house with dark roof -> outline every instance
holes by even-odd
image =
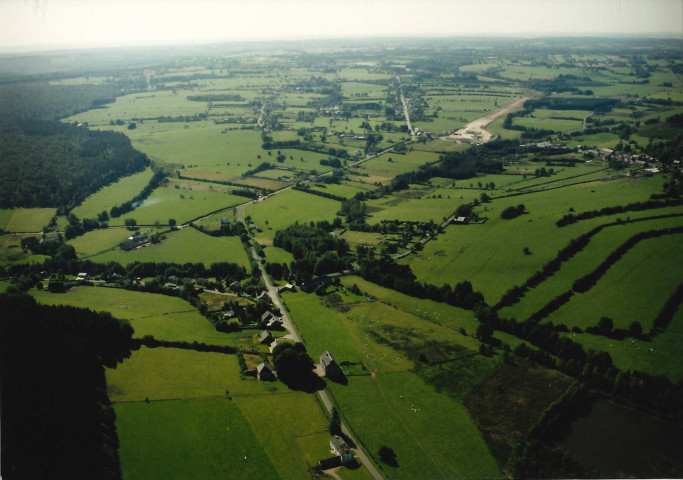
[[[273,337],[271,332],[267,330],[264,330],[261,334],[260,336],[259,343],[263,345],[270,345],[273,341]]]
[[[265,363],[262,363],[257,366],[257,378],[262,381],[274,381],[276,378],[275,373],[269,365]]]
[[[342,465],[341,458],[342,457],[336,456],[328,458],[319,461],[318,466],[319,470],[327,470],[339,467]]]
[[[326,376],[330,378],[341,378],[345,377],[345,376],[339,364],[333,355],[329,351],[325,351],[320,358],[320,363]]]

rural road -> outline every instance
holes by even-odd
[[[278,288],[272,285],[264,269],[260,258],[252,246],[250,250],[253,258],[258,264],[264,284],[273,303],[280,311],[284,326],[291,333],[283,337],[297,342],[301,341],[295,330],[286,310],[282,304],[278,294]],[[364,464],[375,480],[383,480],[383,478],[370,459],[360,447],[356,447],[356,454],[362,463]],[[317,391],[326,408],[331,415],[332,410],[332,403],[324,390]],[[237,220],[246,224],[243,214],[243,209],[248,205],[257,201],[244,203],[238,207]],[[342,423],[342,432],[350,438],[352,438],[346,426]],[[354,439],[354,443],[359,444]]]
[[[403,93],[401,82],[399,76],[396,77],[399,85],[399,91],[404,113],[406,124],[410,132],[411,136],[411,140],[416,140],[416,134],[411,124],[408,106]]]
[[[382,476],[360,446],[357,446],[356,450],[356,454],[361,461],[368,469],[375,480],[383,480]],[[332,403],[324,390],[322,390],[317,392],[326,408],[331,415],[332,412],[333,405]],[[346,436],[350,438],[358,445],[358,443],[351,435],[346,427],[342,422],[341,427],[342,431]]]

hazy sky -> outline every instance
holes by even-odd
[[[0,48],[24,46],[58,47],[71,46],[129,45],[232,40],[258,40],[330,37],[414,36],[534,34],[672,34],[683,37],[683,0],[358,0],[24,0],[0,0]]]

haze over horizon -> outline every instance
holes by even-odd
[[[193,43],[357,37],[415,36],[542,35],[618,35],[683,37],[683,0],[576,0],[569,2],[558,0],[490,0],[482,4],[461,0],[352,0],[261,0],[241,1],[197,0],[193,2],[174,0],[5,0],[0,3],[0,47],[3,51]]]

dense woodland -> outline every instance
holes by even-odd
[[[71,207],[78,204],[90,194],[124,176],[141,171],[150,164],[147,156],[133,149],[128,138],[121,133],[92,130],[55,121],[35,120],[20,120],[15,123],[0,124],[0,208],[21,207]]]
[[[129,356],[133,347],[131,327],[107,314],[69,307],[40,306],[30,297],[1,295],[0,308],[3,312],[0,327],[2,377],[2,456],[3,476],[9,479],[91,479],[114,480],[121,477],[118,455],[118,438],[115,425],[115,415],[106,393],[104,366],[112,367]]]

